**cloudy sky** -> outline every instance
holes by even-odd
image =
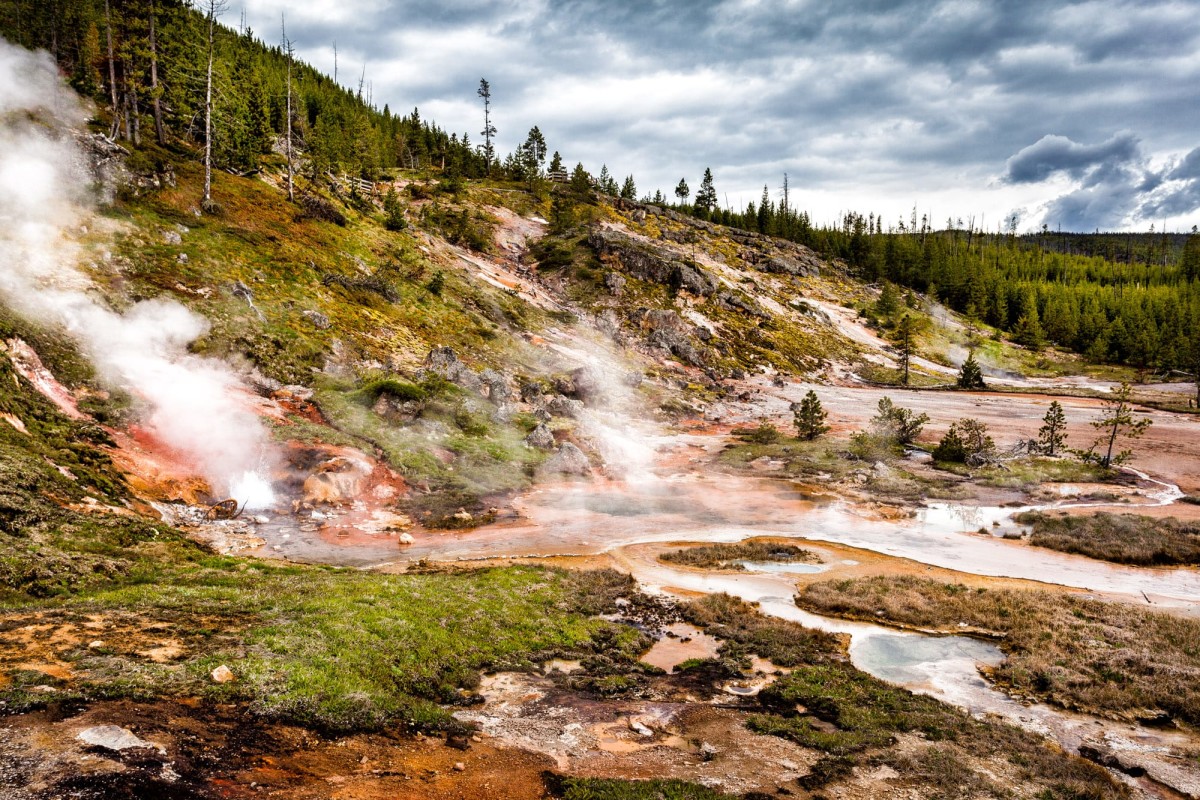
[[[282,12],[300,56],[332,74],[336,40],[340,83],[356,86],[364,65],[376,104],[404,112],[414,107],[446,129],[478,137],[483,115],[476,89],[482,76],[491,82],[500,153],[511,152],[535,123],[570,165],[580,160],[594,173],[605,163],[618,179],[633,173],[640,193],[670,192],[681,176],[695,189],[705,167],[712,167],[721,202],[736,207],[760,197],[765,184],[777,198],[786,172],[795,204],[825,223],[847,210],[880,213],[890,223],[909,216],[914,206],[941,226],[951,216],[994,227],[1015,211],[1024,230],[1047,225],[1065,230],[1188,229],[1200,222],[1200,0],[1153,2],[1026,0],[915,2],[808,0],[440,0],[233,0],[226,20],[235,26],[242,11],[256,33],[277,40]]]

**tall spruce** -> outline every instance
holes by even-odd
[[[1065,441],[1066,419],[1064,411],[1059,401],[1052,401],[1043,419],[1043,424],[1038,433],[1038,445],[1042,453],[1049,456],[1055,456],[1064,447]]]
[[[498,130],[491,122],[490,111],[491,91],[489,82],[481,77],[477,91],[477,95],[483,100],[485,125],[481,133],[485,140],[482,152],[485,160],[485,174],[490,176],[492,164],[495,159],[495,152],[492,141]]]
[[[957,387],[961,389],[965,389],[969,390],[986,388],[981,369],[972,351],[968,355],[961,368],[957,381]]]

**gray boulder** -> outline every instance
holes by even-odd
[[[673,268],[668,283],[674,291],[686,291],[697,296],[706,297],[712,295],[716,290],[716,283],[709,275],[700,268],[680,263],[676,263]]]
[[[555,395],[547,400],[543,407],[548,412],[554,416],[570,418],[577,418],[581,416],[584,410],[584,405],[581,401],[560,395]]]
[[[418,372],[418,380],[426,374],[430,373],[435,374],[463,388],[473,391],[482,393],[483,384],[479,377],[462,362],[458,358],[454,350],[450,347],[442,346],[433,348],[425,360],[423,369]]]
[[[549,473],[567,475],[589,475],[591,471],[591,465],[586,455],[576,446],[569,442],[565,442],[559,447],[558,451],[543,464],[543,470]]]
[[[500,405],[512,400],[513,394],[506,377],[498,371],[491,369],[486,369],[479,374],[479,378],[486,390],[488,398],[495,404]]]
[[[303,317],[311,323],[315,327],[320,330],[326,330],[331,327],[331,323],[328,317],[322,313],[314,310],[305,310],[301,312]]]
[[[554,447],[555,441],[553,434],[549,428],[544,424],[539,424],[524,440],[526,444],[539,449],[550,449]]]
[[[628,280],[618,272],[607,272],[604,278],[605,285],[611,295],[618,297],[621,296]]]

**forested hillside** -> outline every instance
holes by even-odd
[[[19,44],[51,51],[65,77],[101,109],[105,132],[135,149],[165,145],[196,159],[203,157],[211,30],[212,165],[237,173],[291,165],[314,188],[330,174],[373,179],[395,168],[431,171],[443,179],[491,177],[545,190],[547,145],[536,125],[516,151],[501,160],[489,139],[475,147],[469,133],[450,133],[421,118],[416,109],[403,116],[375,105],[368,84],[351,91],[292,57],[284,32],[234,31],[209,21],[220,2],[189,4],[173,0],[6,0],[0,3],[0,34]],[[952,218],[941,231],[917,215],[887,226],[876,215],[845,214],[838,226],[818,226],[785,195],[776,202],[765,186],[762,199],[740,211],[720,208],[712,174],[708,169],[693,199],[685,180],[675,188],[676,209],[714,222],[789,239],[846,263],[863,280],[889,282],[924,293],[1028,347],[1061,346],[1092,359],[1160,372],[1200,373],[1200,235],[1069,233],[984,232],[982,224]],[[638,199],[633,175],[619,183],[605,164],[594,179],[580,163],[571,175],[572,190]],[[557,151],[548,170],[562,180],[568,174]],[[666,206],[667,198],[659,191],[640,199]],[[286,158],[290,108],[293,158]],[[486,81],[481,81],[479,96],[490,101]]]

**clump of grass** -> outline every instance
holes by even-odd
[[[787,621],[759,615],[753,606],[737,598],[723,593],[706,596],[684,607],[684,618],[723,641],[718,653],[724,658],[737,659],[756,654],[779,666],[788,667],[806,663],[817,663],[833,658],[840,658],[845,649],[844,640],[835,634],[809,629]]]
[[[713,790],[701,785],[677,780],[647,780],[643,781],[619,779],[563,776],[555,773],[548,773],[543,776],[551,796],[565,800],[734,800],[735,796]]]
[[[818,613],[948,631],[959,630],[959,623],[998,634],[1008,658],[992,675],[998,682],[1026,695],[1044,698],[1066,706],[1120,719],[1161,714],[1195,725],[1200,717],[1200,621],[1125,604],[1110,603],[1031,590],[987,590],[917,578],[878,576],[853,580],[827,581],[806,586],[795,602],[802,607]]]
[[[700,568],[716,568],[736,570],[745,570],[742,561],[777,563],[821,563],[819,558],[814,552],[791,545],[775,544],[758,541],[750,541],[731,544],[717,544],[682,549],[665,553],[659,556],[661,561]]]
[[[398,378],[389,376],[372,380],[366,381],[358,391],[358,396],[364,399],[368,404],[372,404],[383,394],[401,402],[414,401],[422,401],[429,395],[424,387]]]
[[[770,445],[778,443],[784,436],[770,421],[765,420],[753,428],[744,428],[732,430],[732,435],[749,443],[763,445]]]
[[[955,738],[965,731],[968,719],[937,700],[889,685],[843,664],[802,665],[760,692],[761,703],[783,714],[753,716],[749,723],[754,731],[784,736],[802,745],[837,755],[842,755],[891,744],[896,733],[917,731],[934,740]],[[795,714],[797,705],[806,708],[806,715]]]
[[[1029,540],[1032,545],[1118,563],[1146,566],[1200,565],[1200,524],[1185,522],[1172,518],[1155,518],[1141,515],[1101,513],[1085,516],[1051,515],[1040,512],[1026,512],[1013,517],[1015,521],[1033,528]]]
[[[1120,477],[1121,473],[1100,466],[1071,459],[1055,459],[1035,457],[1008,461],[1001,465],[984,467],[973,473],[981,485],[999,488],[1009,488],[1028,490],[1046,483],[1096,483],[1109,481]]]

